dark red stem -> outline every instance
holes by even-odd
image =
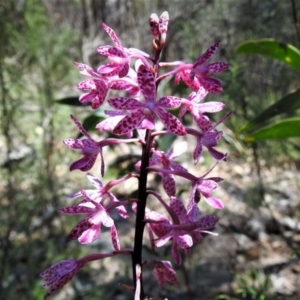
[[[143,144],[142,149],[141,167],[140,172],[138,191],[138,197],[136,217],[135,231],[134,244],[134,249],[132,255],[132,265],[134,284],[136,285],[137,276],[136,271],[136,265],[140,265],[142,269],[142,255],[143,237],[145,222],[144,223],[147,194],[147,178],[148,172],[147,168],[149,165],[149,161],[151,152],[152,142],[151,131],[147,129],[145,140],[145,144]],[[141,281],[141,290],[140,299],[143,300],[145,297],[143,287],[142,275],[140,279]]]

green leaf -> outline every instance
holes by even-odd
[[[299,137],[300,135],[300,118],[288,118],[290,119],[285,119],[262,128],[250,135],[244,138],[245,143],[246,142],[251,142],[264,140],[275,139],[283,139],[293,137]]]
[[[64,105],[77,106],[84,106],[89,104],[83,104],[80,102],[79,101],[79,96],[75,96],[73,97],[68,97],[61,99],[55,100],[56,103]]]
[[[296,90],[296,91],[285,96],[281,99],[275,103],[259,114],[256,118],[249,122],[244,125],[240,130],[240,132],[243,132],[250,129],[267,120],[277,115],[279,115],[285,113],[294,112],[295,110],[300,108],[300,89]]]
[[[261,39],[259,40],[250,40],[240,44],[235,49],[236,53],[243,54],[262,54],[281,61],[294,68],[300,71],[300,51],[295,47],[289,44],[281,43],[273,39]]]

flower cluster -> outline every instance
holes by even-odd
[[[218,177],[207,177],[211,170],[221,161],[226,159],[227,154],[216,149],[223,132],[215,128],[231,114],[225,114],[215,125],[206,114],[220,112],[226,105],[217,101],[203,102],[208,93],[218,93],[222,91],[221,81],[213,76],[228,69],[229,65],[221,61],[207,64],[220,45],[218,41],[206,51],[193,63],[186,63],[182,61],[168,62],[160,62],[160,55],[166,41],[169,19],[169,13],[165,12],[159,17],[152,13],[149,20],[154,56],[134,48],[125,48],[113,30],[104,23],[103,28],[113,41],[114,45],[99,46],[97,52],[108,59],[108,63],[100,66],[95,70],[83,63],[74,63],[87,78],[78,84],[78,89],[85,92],[78,100],[82,103],[90,102],[92,109],[97,109],[105,103],[112,108],[105,111],[107,118],[95,126],[102,135],[110,131],[118,137],[98,140],[90,135],[72,114],[71,118],[84,138],[72,138],[63,140],[67,147],[80,151],[82,156],[70,166],[70,171],[77,170],[88,172],[94,166],[100,156],[100,175],[105,178],[105,161],[102,147],[130,143],[140,144],[142,149],[141,160],[134,164],[138,173],[130,173],[121,178],[112,180],[105,184],[97,177],[87,172],[87,177],[95,189],[81,189],[68,197],[80,200],[77,204],[60,208],[60,212],[70,215],[83,215],[83,219],[78,222],[68,235],[70,240],[77,240],[82,244],[92,243],[101,236],[102,227],[110,230],[113,252],[96,254],[77,259],[68,259],[57,263],[40,274],[45,280],[44,286],[50,287],[44,298],[51,295],[65,284],[88,262],[124,253],[132,256],[134,300],[147,299],[143,286],[142,276],[144,267],[153,267],[153,273],[161,288],[167,282],[178,284],[175,271],[170,261],[162,260],[142,261],[143,233],[144,227],[148,230],[152,249],[164,246],[168,242],[172,243],[172,259],[177,265],[181,265],[182,255],[190,253],[193,244],[200,242],[206,234],[218,235],[211,231],[218,221],[218,217],[214,215],[202,215],[199,208],[201,197],[213,208],[221,210],[224,206],[222,201],[212,195],[222,178]],[[198,163],[205,147],[216,162],[210,171],[199,177],[191,173],[175,159],[187,150],[187,142],[176,143],[168,152],[160,151],[155,140],[165,135],[173,135],[185,138],[190,135],[196,139],[193,151],[194,164]],[[132,249],[123,249],[119,239],[116,223],[111,212],[116,211],[121,218],[127,219],[130,206],[136,215],[135,236]],[[157,87],[162,80],[175,74],[175,84],[182,80],[191,91],[186,97],[172,96],[157,97]],[[118,199],[110,190],[131,178],[138,180],[138,195],[136,199]],[[165,194],[161,195],[147,187],[148,172],[154,172],[160,176]],[[189,199],[181,199],[178,195],[176,184],[176,177],[189,181],[190,191]],[[147,199],[149,195],[163,207],[164,214],[152,210],[147,207]],[[187,127],[182,124],[182,117],[188,112],[194,121],[194,126]],[[125,95],[108,99],[109,90],[122,91]],[[159,75],[165,66],[173,69]],[[168,110],[178,108],[178,116]]]

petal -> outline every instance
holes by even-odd
[[[117,36],[113,30],[114,29],[112,29],[105,24],[103,23],[102,25],[103,29],[107,32],[110,37],[114,42],[116,45],[122,47],[121,43],[118,38]]]
[[[157,239],[155,243],[156,247],[156,248],[160,247],[164,245],[173,237],[172,232],[169,232],[169,233]]]
[[[197,186],[197,188],[201,193],[205,193],[209,194],[212,193],[213,190],[217,188],[218,184],[215,181],[207,179],[203,179],[205,180],[200,180],[200,181]]]
[[[180,106],[182,101],[181,98],[173,96],[167,96],[163,97],[158,100],[157,101],[157,105],[161,107],[162,108],[176,108]]]
[[[54,283],[52,285],[45,295],[44,298],[45,299],[52,295],[53,294],[67,283],[71,280],[74,275],[73,273],[68,273],[61,277]]]
[[[159,31],[159,16],[158,18],[157,14],[153,13],[150,16],[149,21],[150,29],[151,33],[154,38],[157,38],[160,32]]]
[[[204,194],[204,198],[207,203],[214,208],[219,209],[223,209],[224,207],[224,206],[223,202],[219,199],[215,198],[216,197],[206,196]]]
[[[122,46],[120,47],[110,47],[108,50],[109,54],[109,58],[112,62],[116,64],[119,64],[124,61],[121,59],[120,61],[119,59],[115,60],[115,57],[122,58],[126,58],[127,56],[126,52],[125,52],[123,47]]]
[[[91,76],[102,79],[101,76],[90,67],[89,66],[82,63],[78,63],[77,62],[73,63],[82,71],[80,73],[84,75]]]
[[[221,111],[225,106],[225,104],[221,102],[215,102],[211,101],[211,102],[202,103],[197,105],[197,107],[201,113],[207,112],[212,113]]]
[[[164,11],[161,15],[159,19],[159,32],[162,34],[167,32],[169,19],[169,15],[167,11]]]
[[[121,78],[125,77],[128,73],[130,68],[129,62],[128,62],[124,64],[123,65],[118,75],[119,75],[120,79]]]
[[[153,232],[150,226],[149,227],[149,223],[146,224],[146,226],[148,231],[151,247],[151,249],[154,251],[156,247],[155,244],[155,240]]]
[[[85,156],[82,158],[72,163],[69,168],[71,172],[72,171],[78,169],[83,172],[89,171],[93,166],[95,163],[97,156],[98,155],[94,155],[90,156]]]
[[[92,101],[92,106],[91,104],[92,109],[96,109],[100,107],[103,103],[106,97],[108,90],[105,86],[102,86],[101,90],[98,89],[98,91],[97,95]]]
[[[216,62],[214,63],[208,64],[207,67],[209,68],[210,74],[214,74],[222,72],[227,70],[230,66],[228,63],[222,62]]]
[[[167,11],[165,11],[160,15],[159,20],[159,32],[162,34],[167,32],[168,31],[169,15]]]
[[[122,67],[121,65],[117,65],[112,63],[108,63],[110,64],[102,65],[97,69],[97,72],[106,77],[112,77],[117,75]]]
[[[139,87],[146,101],[154,102],[156,98],[155,96],[156,94],[156,85],[154,75],[149,71],[145,65],[141,65],[138,70],[137,74],[138,82]]]
[[[89,173],[87,175],[88,180],[100,191],[102,190],[103,186],[102,182],[96,177]]]
[[[107,118],[103,121],[97,124],[96,129],[98,129],[100,131],[113,131],[113,130],[116,126],[124,117],[124,115],[116,115],[118,116],[109,117]],[[132,136],[131,132],[129,132],[125,135],[128,137],[130,137]]]
[[[59,208],[59,210],[61,213],[73,215],[76,214],[90,214],[94,212],[94,208],[84,206],[80,206],[76,205],[78,206],[72,206]]]
[[[92,216],[87,220],[92,224],[100,226],[102,224],[107,227],[110,227],[114,225],[114,221],[113,220],[109,215],[103,206],[99,204],[99,207],[97,207],[98,211]]]
[[[186,235],[181,235],[176,237],[176,244],[182,249],[186,252],[187,252],[191,249],[189,248],[192,247],[193,243],[192,237],[188,234],[184,234]]]
[[[111,237],[113,246],[115,250],[120,250],[120,245],[118,236],[117,231],[115,226],[112,226],[110,229]]]
[[[115,128],[114,127],[113,133],[118,135],[122,135],[126,134],[139,126],[144,117],[142,110],[135,110],[129,115],[124,117],[118,124]]]
[[[198,206],[196,204],[192,206],[188,212],[188,219],[190,222],[194,222],[198,217],[200,215],[200,211]]]
[[[201,65],[205,62],[211,58],[218,49],[220,44],[220,41],[217,42],[217,43],[212,46],[204,53],[199,57],[193,67],[194,68],[195,68],[200,65]]]
[[[173,243],[171,251],[171,253],[175,263],[178,265],[182,264],[181,263],[181,257],[178,250],[176,243]]]
[[[183,204],[179,199],[175,197],[171,197],[170,206],[171,208],[179,218],[182,222],[187,223],[188,223],[189,219],[188,220],[187,212]]]
[[[205,89],[206,89],[211,93],[219,93],[223,91],[222,85],[220,80],[216,78],[207,78],[201,79],[203,78],[198,78],[198,79],[201,83]]]
[[[61,261],[53,265],[49,268],[44,271],[40,274],[40,277],[44,278],[45,282],[42,287],[48,286],[50,285],[61,277],[68,273],[73,271],[76,270],[77,264],[78,266],[77,260],[73,259],[67,259],[62,261]]]
[[[101,46],[97,48],[97,53],[104,56],[109,56],[109,48],[113,47],[109,45],[104,45],[106,46]]]
[[[123,110],[127,110],[140,109],[145,107],[145,103],[133,98],[123,97],[119,97],[115,98],[112,98],[108,100],[108,102],[113,108]]]
[[[191,71],[189,70],[184,70],[180,72],[181,77],[185,84],[191,89],[196,91],[199,90],[200,86],[200,84],[197,78],[196,77],[192,78],[191,77]]]
[[[176,135],[181,136],[186,135],[186,131],[184,127],[180,121],[175,116],[168,112],[160,108],[156,108],[155,111],[168,131]]]
[[[191,111],[191,112],[191,113],[198,127],[204,131],[210,130],[213,127],[212,124],[207,116],[204,116],[194,105]]]
[[[64,138],[63,143],[70,148],[77,149],[81,149],[85,146],[84,145],[82,141],[83,140],[76,139],[72,139],[72,138],[70,139],[65,139]]]
[[[194,103],[197,103],[201,101],[205,98],[208,93],[208,92],[204,87],[200,86],[199,89],[196,94],[195,97],[193,97],[191,101]]]
[[[162,179],[163,186],[165,191],[169,197],[174,196],[175,196],[176,192],[176,187],[174,177],[170,174],[163,174]]]
[[[87,244],[92,242],[96,240],[99,236],[101,232],[101,227],[98,225],[92,225],[91,227],[82,233],[78,240],[81,244]]]
[[[83,81],[78,84],[77,83],[77,88],[80,90],[94,90],[96,89],[96,85],[94,80],[92,79],[87,79]]]
[[[198,141],[197,142],[196,147],[193,154],[194,164],[197,164],[198,163],[202,153],[202,139],[200,138],[196,140]]]
[[[95,91],[91,91],[91,92],[83,94],[79,97],[79,102],[83,104],[87,103],[91,101],[97,96],[97,92]]]
[[[77,223],[77,224],[71,231],[69,235],[68,234],[68,239],[73,240],[75,240],[81,236],[81,234],[93,226],[89,223],[87,219],[84,219]]]
[[[211,215],[207,215],[203,216],[198,220],[195,223],[199,228],[204,229],[210,229],[214,227],[217,223],[219,219],[217,216]]]
[[[154,130],[155,128],[155,115],[153,113],[149,113],[149,114],[145,116],[146,117],[142,120],[141,124],[140,124],[138,129],[145,129]]]
[[[221,152],[218,151],[212,147],[207,147],[207,148],[209,152],[212,156],[213,157],[217,160],[225,160],[223,159],[227,156],[226,152],[225,154]]]

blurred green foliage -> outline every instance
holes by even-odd
[[[151,52],[151,39],[148,28],[148,18],[153,11],[159,14],[164,10],[168,10],[171,17],[166,49],[163,54],[163,60],[185,60],[191,63],[205,50],[217,40],[222,40],[222,46],[215,59],[230,62],[232,68],[222,76],[225,91],[220,95],[210,95],[209,99],[216,99],[226,103],[228,110],[234,111],[232,117],[226,121],[225,138],[232,148],[231,153],[242,159],[252,153],[248,146],[241,140],[239,131],[245,123],[252,120],[262,111],[295,89],[299,87],[299,74],[283,64],[260,56],[236,56],[234,48],[243,41],[269,36],[283,43],[297,45],[296,36],[291,28],[290,3],[285,1],[248,1],[244,0],[212,1],[162,1],[108,1],[10,0],[0,2],[0,155],[0,299],[43,299],[44,290],[40,286],[39,273],[51,264],[68,257],[77,257],[98,250],[106,245],[79,246],[77,242],[67,243],[66,235],[78,219],[61,216],[56,209],[63,206],[67,194],[87,185],[84,175],[68,172],[68,165],[78,156],[62,145],[62,138],[75,137],[78,133],[69,118],[70,112],[84,118],[92,112],[87,106],[84,110],[73,105],[57,105],[56,100],[72,101],[80,95],[75,86],[82,78],[72,63],[79,60],[97,67],[101,58],[94,53],[98,45],[112,43],[105,33],[101,31],[101,22],[105,22],[114,29],[127,47],[133,46]],[[103,265],[99,268],[88,270],[75,278],[64,296],[69,299],[81,299],[84,295],[90,299],[114,299],[119,290],[105,290],[107,270]],[[290,143],[274,142],[273,147],[264,147],[266,142],[262,142],[260,156],[273,165],[275,157],[298,158],[299,140],[295,139]],[[180,85],[173,88],[166,83],[160,93],[173,93],[187,97],[187,90]],[[133,158],[129,162],[117,161],[110,174],[120,173],[127,166],[134,166]],[[94,126],[100,116],[95,114],[86,120],[85,126]],[[172,141],[160,141],[163,147]],[[59,294],[52,299],[61,299]],[[86,289],[81,288],[84,282]],[[104,282],[102,288],[99,282]]]

